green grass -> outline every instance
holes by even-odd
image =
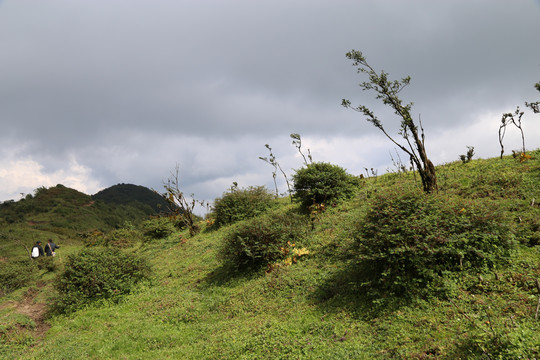
[[[352,359],[424,358],[428,359],[487,358],[540,358],[540,320],[534,320],[539,296],[535,283],[540,277],[540,253],[538,220],[540,216],[540,151],[536,151],[528,162],[520,163],[513,158],[478,160],[465,164],[458,162],[438,166],[439,193],[466,198],[488,198],[498,202],[500,210],[508,213],[508,222],[517,240],[507,265],[487,269],[481,272],[465,271],[449,275],[449,296],[408,299],[388,296],[373,297],[358,280],[355,242],[351,236],[351,230],[367,209],[369,199],[392,188],[422,184],[411,174],[391,174],[367,179],[354,199],[329,208],[316,217],[313,230],[306,241],[309,253],[288,267],[283,261],[268,274],[264,270],[236,271],[220,262],[218,252],[228,227],[217,230],[203,230],[192,239],[185,233],[176,232],[165,239],[140,243],[130,250],[148,258],[155,270],[152,280],[144,282],[118,303],[102,302],[92,304],[70,315],[50,315],[46,320],[51,326],[43,339],[34,338],[31,318],[14,314],[8,304],[23,300],[27,288],[20,289],[0,300],[0,333],[0,357],[27,359],[108,359],[112,358],[133,359]],[[46,283],[35,301],[47,301],[51,288],[50,282],[58,272],[42,273],[40,279]],[[75,253],[82,246],[74,241],[59,250],[62,254]],[[291,210],[284,200],[283,211]]]

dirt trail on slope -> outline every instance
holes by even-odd
[[[13,311],[20,314],[25,315],[32,319],[36,326],[33,330],[34,335],[37,340],[41,339],[50,327],[50,325],[44,321],[45,316],[47,309],[47,304],[34,301],[39,292],[39,290],[35,288],[30,288],[25,294],[23,299],[19,302],[16,302],[14,305]],[[38,287],[42,287],[45,285],[42,283],[38,283]]]

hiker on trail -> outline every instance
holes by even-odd
[[[41,245],[41,241],[37,241],[33,248],[32,247],[31,257],[33,258],[37,258],[41,256],[45,256],[44,251]]]
[[[53,242],[52,243],[52,239],[48,239],[48,242],[46,246],[45,244],[45,251],[47,256],[55,256],[55,250],[59,248],[60,247]]]

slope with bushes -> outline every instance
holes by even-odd
[[[88,195],[73,189],[60,185],[48,188],[43,187],[36,189],[34,195],[28,194],[18,201],[7,201],[0,204],[0,251],[7,257],[19,256],[23,257],[27,255],[23,247],[31,248],[35,241],[40,240],[45,243],[49,237],[60,243],[76,243],[95,232],[107,232],[123,226],[127,223],[137,224],[160,212],[157,204],[163,204],[163,198],[145,187],[126,184],[120,184],[104,190],[93,196]]]
[[[300,204],[281,199],[278,205],[261,214],[218,227],[201,223],[201,232],[192,237],[157,219],[152,233],[136,226],[139,240],[122,249],[123,254],[145,258],[153,273],[117,296],[96,298],[72,307],[75,311],[65,314],[51,310],[46,320],[51,326],[42,339],[36,335],[37,323],[30,318],[9,311],[28,294],[40,291],[35,301],[61,301],[54,279],[62,277],[73,263],[61,262],[56,270],[38,273],[38,279],[4,297],[0,309],[0,356],[11,358],[114,358],[259,359],[274,358],[339,359],[362,358],[378,359],[399,358],[449,359],[464,358],[540,358],[540,321],[538,311],[540,292],[540,151],[534,151],[531,158],[521,163],[512,157],[445,164],[437,167],[439,192],[425,196],[419,177],[408,171],[361,179],[352,197],[313,207],[308,215]],[[119,283],[106,291],[114,295],[127,287]],[[128,278],[128,268],[114,279]],[[115,241],[101,243],[115,249]],[[73,255],[81,248],[73,245]]]

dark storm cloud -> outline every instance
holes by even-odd
[[[488,140],[466,130],[493,115],[495,125],[502,112],[539,97],[532,85],[540,79],[540,48],[536,45],[540,31],[540,7],[534,1],[344,1],[136,1],[92,2],[13,0],[0,5],[0,113],[2,149],[5,184],[17,170],[16,161],[32,160],[42,166],[38,178],[72,170],[105,187],[117,182],[134,182],[156,188],[177,162],[186,170],[186,184],[213,198],[216,189],[236,176],[254,182],[268,180],[259,174],[267,170],[257,157],[265,154],[264,143],[275,144],[288,168],[299,167],[288,137],[291,132],[301,133],[309,143],[321,146],[320,158],[339,164],[346,157],[346,167],[384,166],[378,156],[359,155],[355,162],[344,155],[343,144],[379,143],[378,133],[357,114],[340,107],[341,98],[348,98],[355,104],[365,104],[387,115],[371,94],[361,91],[357,84],[364,81],[343,55],[352,48],[363,51],[374,68],[387,70],[392,78],[412,77],[411,85],[403,93],[403,99],[414,102],[413,113],[421,117],[436,161],[446,161],[457,156],[441,145],[446,133],[461,129],[459,146],[475,143],[489,155]]]

